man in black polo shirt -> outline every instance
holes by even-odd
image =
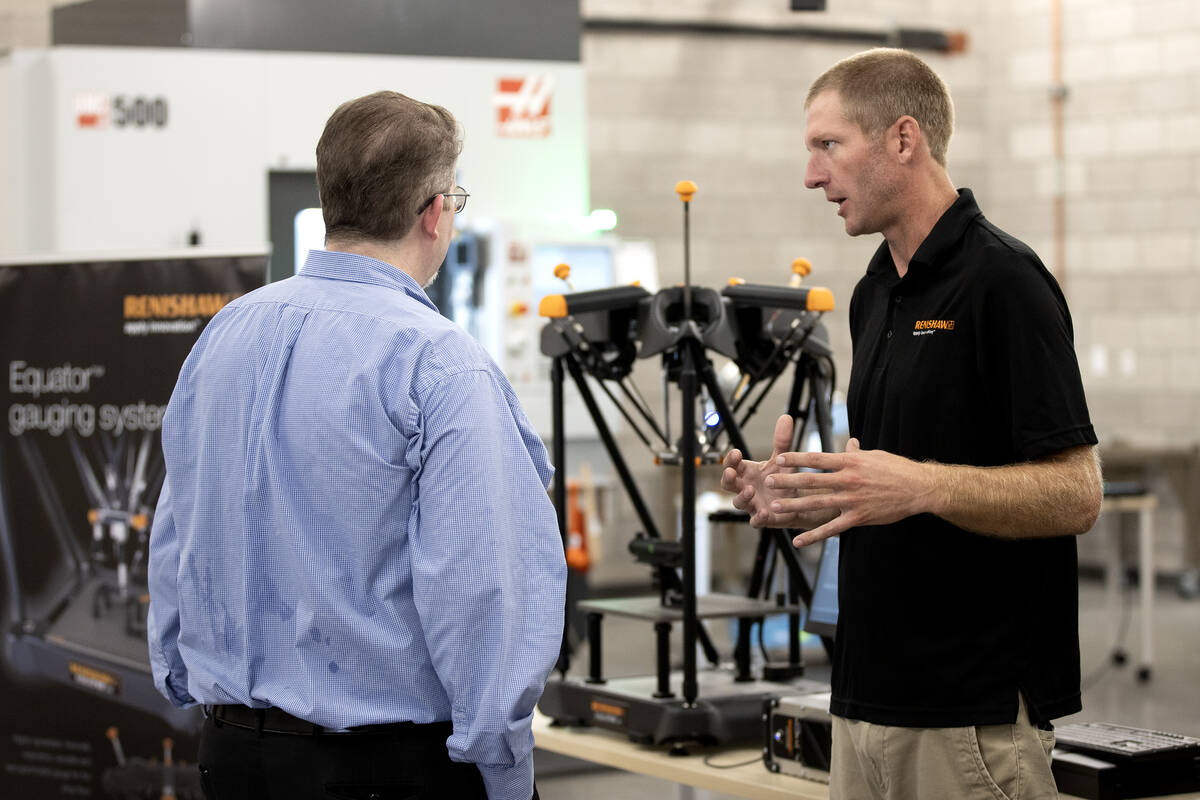
[[[806,99],[807,187],[822,189],[852,235],[882,233],[885,238],[853,293],[849,314],[854,350],[848,397],[851,439],[844,454],[790,453],[791,418],[780,418],[770,460],[751,463],[732,450],[721,482],[757,526],[807,529],[793,540],[798,547],[840,534],[840,612],[833,661],[834,750],[830,790],[832,798],[981,798],[1057,796],[1050,768],[1051,720],[1080,710],[1075,536],[1090,529],[1100,509],[1101,476],[1072,340],[1071,320],[1063,294],[1032,250],[986,221],[969,190],[955,190],[944,165],[954,112],[946,85],[925,63],[905,50],[877,49],[841,61],[816,80]]]

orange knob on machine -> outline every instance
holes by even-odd
[[[810,261],[804,258],[797,258],[793,260],[791,267],[793,273],[788,284],[794,288],[800,285],[804,277],[808,276],[812,271],[812,266]]]
[[[574,292],[575,290],[569,278],[571,270],[570,266],[565,263],[559,263],[554,268],[554,275],[565,282],[570,290],[570,291]]]

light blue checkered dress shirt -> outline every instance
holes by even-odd
[[[381,261],[345,253],[311,251],[300,274],[238,298],[210,321],[183,367],[162,425],[167,476],[151,535],[149,649],[156,685],[174,703],[269,705],[331,729],[376,723],[453,721],[447,747],[452,759],[478,764],[491,798],[527,800],[533,792],[531,713],[557,656],[563,629],[565,563],[554,512],[545,490],[552,473],[544,447],[503,374],[478,343],[437,311],[411,276]]]

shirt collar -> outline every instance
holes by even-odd
[[[964,188],[958,190],[958,198],[943,214],[917,249],[910,261],[908,274],[924,272],[939,266],[945,261],[950,250],[958,244],[970,223],[982,214],[971,190]],[[886,241],[884,241],[874,255],[866,273],[888,285],[898,283],[900,279]]]
[[[437,307],[415,280],[405,271],[385,262],[363,255],[345,252],[311,249],[300,271],[303,276],[377,285],[401,291],[435,311]]]

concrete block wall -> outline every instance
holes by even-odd
[[[1064,81],[1069,93],[1065,108],[1065,161],[1054,162],[1051,98],[1051,0],[1000,0],[980,5],[938,0],[873,0],[852,4],[831,0],[824,14],[794,14],[782,0],[687,0],[667,5],[649,0],[583,0],[583,18],[619,17],[911,27],[966,31],[968,52],[954,55],[920,53],[948,81],[956,102],[957,124],[949,155],[951,174],[957,185],[972,187],[991,220],[1033,246],[1063,281],[1075,319],[1076,343],[1094,421],[1104,444],[1155,447],[1191,446],[1200,440],[1200,121],[1200,4],[1190,0],[1062,0]],[[761,282],[784,282],[792,257],[807,256],[816,269],[808,283],[833,288],[840,307],[828,317],[844,392],[851,356],[844,310],[879,237],[849,238],[822,194],[804,189],[803,97],[811,80],[835,61],[869,45],[760,36],[586,31],[581,51],[588,76],[592,206],[616,209],[621,236],[654,241],[664,284],[682,281],[681,213],[672,186],[687,177],[701,188],[692,207],[692,281],[719,288],[730,275]],[[678,486],[678,473],[634,466],[649,498],[664,510]],[[1181,547],[1182,515],[1166,513],[1166,569],[1200,557]],[[1060,186],[1066,197],[1065,260],[1054,264],[1053,199]],[[786,400],[781,394],[748,431],[751,445],[769,446],[771,422]],[[638,365],[641,384],[655,386],[658,364]],[[716,483],[717,468],[705,469],[700,488]]]

